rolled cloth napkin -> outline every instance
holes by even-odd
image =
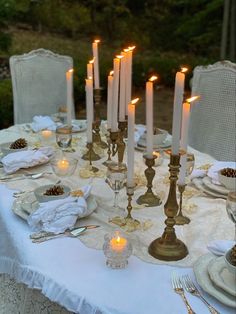
[[[214,254],[218,256],[224,255],[225,253],[235,245],[235,241],[225,240],[217,240],[210,242],[207,246],[208,250]]]
[[[48,129],[54,131],[56,130],[57,124],[48,116],[34,116],[33,118],[33,122],[31,123],[31,127],[34,132],[38,132],[44,129]]]
[[[86,186],[81,189],[84,195],[79,197],[75,197],[69,196],[65,198],[42,203],[40,203],[39,208],[33,213],[28,217],[28,223],[32,228],[35,232],[41,231],[52,232],[57,234],[63,232],[67,229],[71,229],[75,224],[78,217],[82,218],[89,214],[86,200],[89,195],[91,190],[91,186]]]
[[[37,150],[32,150],[20,151],[12,153],[9,154],[2,158],[1,163],[2,161],[4,171],[8,174],[13,173],[20,169],[21,168],[27,168],[31,167],[48,162],[49,161],[49,157],[53,154],[53,149],[49,147],[44,147]]]

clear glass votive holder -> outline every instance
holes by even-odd
[[[44,129],[40,131],[40,140],[43,145],[45,145],[49,144],[53,141],[55,140],[55,132],[51,131],[53,130]]]
[[[104,238],[105,239],[103,247],[104,254],[107,258],[106,263],[107,266],[114,269],[120,269],[125,268],[128,264],[128,259],[130,256],[132,252],[132,246],[130,242],[124,234],[117,230],[116,231],[110,234],[106,234]]]
[[[59,147],[63,149],[61,150],[69,148],[71,146],[72,136],[72,126],[68,125],[63,125],[56,128],[56,142]]]
[[[78,160],[74,158],[70,157],[54,157],[50,162],[54,173],[58,176],[60,177],[63,176],[68,176],[73,175],[74,172],[77,166]]]

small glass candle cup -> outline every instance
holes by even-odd
[[[44,144],[50,144],[48,143],[52,142],[52,140],[55,140],[55,132],[51,131],[53,130],[44,129],[40,131],[40,139],[43,145]]]
[[[63,176],[71,176],[74,172],[77,166],[78,160],[74,158],[70,157],[65,157],[57,158],[59,157],[54,157],[51,161],[51,165],[54,173],[58,176],[60,177]]]
[[[107,258],[106,263],[107,266],[114,269],[118,269],[125,268],[128,264],[128,259],[130,256],[132,252],[132,246],[127,237],[119,231],[115,231],[114,233],[108,234],[105,235],[105,239],[103,247],[104,254]]]
[[[56,141],[58,146],[64,150],[71,146],[72,136],[72,126],[67,125],[64,125],[57,127],[56,132]]]

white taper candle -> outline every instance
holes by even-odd
[[[99,44],[100,40],[95,40],[92,44],[93,55],[94,59],[94,85],[95,89],[99,89],[100,85],[99,78],[99,64],[98,47],[98,42]]]
[[[121,54],[123,57],[120,62],[120,88],[119,107],[119,121],[125,121],[126,105],[126,90],[125,92],[126,86],[126,53],[124,52]]]
[[[87,143],[92,143],[92,126],[94,117],[93,98],[93,81],[91,78],[87,78],[89,79],[86,79],[86,108],[87,126]]]
[[[119,81],[120,63],[120,57],[122,56],[117,56],[119,57],[114,58],[113,63],[113,68],[114,72],[113,77],[113,85],[112,104],[112,116],[111,131],[114,132],[118,131],[118,123],[117,125],[118,117],[118,107],[119,89]]]
[[[71,125],[72,121],[72,115],[73,97],[73,69],[71,69],[66,72],[67,90],[67,124],[70,125]]]
[[[108,77],[107,95],[107,128],[108,130],[111,129],[112,117],[112,104],[113,86],[113,71],[111,71]]]

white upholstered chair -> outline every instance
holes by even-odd
[[[33,116],[38,115],[49,115],[58,112],[59,107],[66,105],[66,71],[73,68],[73,59],[68,56],[64,56],[56,54],[48,50],[38,49],[22,55],[18,55],[10,57],[10,66],[13,89],[14,109],[14,124],[27,123],[32,121]],[[74,118],[74,107],[73,105],[72,116]]]
[[[229,61],[222,61],[208,66],[198,66],[194,69],[194,73],[192,83],[192,96],[198,95],[200,96],[199,100],[195,101],[192,106],[190,118],[189,139],[189,145],[202,152],[209,154],[219,160],[236,161],[236,64]]]

